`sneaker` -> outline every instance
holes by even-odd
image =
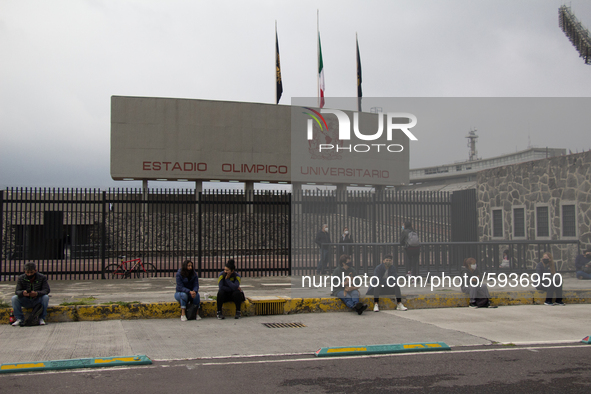
[[[202,320],[202,317],[197,314],[196,319],[197,320]]]
[[[217,312],[217,318],[218,320],[222,320],[225,319],[225,318],[222,313],[221,311],[219,312]]]
[[[373,311],[375,312],[379,312],[379,308],[378,303],[375,303],[374,306]]]
[[[366,304],[361,304],[361,307],[357,309],[358,316],[359,315],[361,315],[368,307],[368,305]]]
[[[235,319],[240,319],[241,317],[241,311],[237,311],[235,315]]]
[[[181,316],[181,321],[184,322],[188,320],[186,316],[184,315]]]
[[[13,323],[12,322],[12,326],[20,326],[22,321],[18,319]]]
[[[397,310],[401,311],[405,311],[409,309],[402,304],[403,303],[398,303],[397,306]]]
[[[475,308],[475,309],[479,307],[474,303],[470,303],[469,306],[471,308]]]
[[[544,305],[547,306],[552,306],[555,305],[551,302],[544,302]]]
[[[43,320],[45,319],[39,319],[39,325],[46,325],[45,321]]]
[[[563,302],[557,302],[555,303],[554,304],[554,305],[561,306],[565,306],[565,303]]]

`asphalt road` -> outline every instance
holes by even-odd
[[[177,361],[159,361],[150,366],[140,367],[61,371],[0,376],[0,392],[53,393],[111,393],[115,392],[138,393],[192,392],[209,393],[379,393],[402,392],[475,393],[517,392],[522,393],[588,393],[591,389],[591,346],[580,344],[537,346],[500,346],[455,347],[452,351],[437,353],[418,353],[368,357],[316,358],[309,354],[266,357],[215,358]],[[228,347],[234,339],[228,337]]]

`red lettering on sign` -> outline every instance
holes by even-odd
[[[145,171],[149,171],[151,170],[150,165],[152,163],[148,162],[143,162],[143,170]]]

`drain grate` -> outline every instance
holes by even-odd
[[[302,328],[307,327],[302,323],[261,323],[268,328]]]
[[[255,308],[255,314],[259,316],[264,315],[280,315],[284,314],[284,308],[285,300],[266,300],[262,301],[253,301]]]

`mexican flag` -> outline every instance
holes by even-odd
[[[324,97],[325,87],[323,64],[321,45],[320,39],[320,35],[318,35],[319,42],[318,45],[318,58],[319,72],[318,76],[319,80],[319,94],[320,102],[319,107],[322,108],[324,107],[325,101]]]

